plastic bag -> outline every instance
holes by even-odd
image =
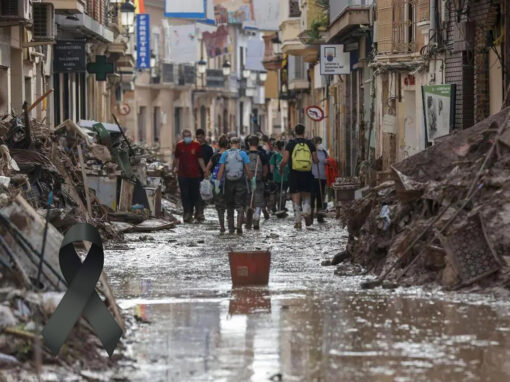
[[[200,184],[200,194],[203,201],[207,201],[212,199],[213,197],[213,188],[211,183],[209,179],[204,179]]]

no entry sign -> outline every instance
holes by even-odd
[[[325,118],[324,111],[318,106],[311,106],[306,109],[306,113],[309,118],[317,122],[321,121]]]

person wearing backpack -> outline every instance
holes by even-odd
[[[312,225],[311,206],[311,197],[313,189],[314,178],[312,172],[312,165],[318,162],[317,154],[315,146],[310,140],[305,139],[304,135],[305,131],[305,126],[298,123],[295,127],[295,138],[287,144],[283,159],[280,164],[280,172],[282,174],[286,164],[289,163],[290,172],[289,175],[289,190],[292,196],[295,219],[295,228],[298,229],[302,228],[301,218],[304,217],[307,226]]]
[[[313,165],[312,170],[314,178],[314,186],[312,198],[312,218],[314,215],[315,210],[318,223],[324,223],[324,198],[326,194],[326,162],[329,155],[322,145],[322,137],[316,137],[312,140],[316,147],[316,150],[319,163]]]
[[[218,179],[222,179],[225,174],[225,195],[227,210],[227,220],[229,233],[232,234],[237,230],[237,234],[242,234],[242,227],[244,216],[244,210],[247,194],[247,180],[250,179],[252,183],[256,180],[252,175],[249,165],[250,160],[246,152],[240,150],[240,139],[234,136],[231,140],[231,148],[222,154],[219,161],[220,167],[218,173]],[[237,209],[237,226],[234,225],[234,214]]]
[[[259,143],[259,138],[255,135],[251,135],[248,141],[249,147],[248,156],[250,160],[249,166],[252,174],[257,181],[251,185],[247,200],[248,207],[245,227],[250,230],[252,226],[257,231],[260,227],[260,218],[263,207],[265,209],[266,202],[264,193],[265,189],[264,179],[266,179],[268,172],[268,163],[266,155],[260,152],[258,147]]]
[[[225,177],[224,175],[221,179],[217,177],[221,166],[219,163],[222,154],[228,149],[230,141],[226,135],[222,135],[219,139],[218,144],[218,152],[214,153],[207,165],[205,175],[206,179],[210,177],[211,181],[215,184],[214,195],[214,203],[217,211],[220,228],[220,234],[225,233],[225,220],[226,202],[224,189]]]
[[[277,151],[273,155],[270,160],[271,170],[273,174],[273,180],[274,184],[277,188],[276,192],[273,196],[271,204],[275,210],[283,211],[285,207],[287,195],[286,196],[286,191],[288,187],[288,178],[289,170],[288,165],[286,165],[282,174],[279,169],[284,156],[285,146],[285,142],[283,141],[276,142],[276,147]],[[280,203],[283,205],[276,206],[276,203]],[[281,180],[283,175],[283,181]]]

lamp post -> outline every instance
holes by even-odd
[[[205,60],[201,59],[198,63],[198,71],[201,75],[205,74],[207,67],[207,62]]]
[[[259,78],[262,83],[266,82],[268,76],[267,72],[260,72],[259,74]]]
[[[249,69],[243,68],[242,73],[242,77],[247,80],[250,76],[251,75],[251,71]]]
[[[222,67],[223,73],[224,76],[227,77],[230,75],[231,71],[231,65],[229,61],[225,61]]]
[[[158,77],[158,72],[156,67],[157,63],[156,56],[154,53],[151,53],[150,64],[151,77],[155,78]]]
[[[121,15],[121,23],[126,32],[127,35],[131,34],[134,23],[135,13],[136,8],[133,3],[129,0],[127,0],[121,5],[120,9]]]

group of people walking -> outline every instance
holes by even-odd
[[[243,228],[259,230],[262,215],[269,220],[271,212],[280,217],[286,213],[287,191],[291,194],[296,228],[301,230],[303,219],[307,226],[311,225],[315,216],[318,222],[324,222],[324,196],[326,189],[326,162],[329,154],[321,146],[322,140],[319,136],[311,140],[305,139],[305,127],[299,123],[294,129],[294,138],[287,142],[271,140],[264,136],[262,140],[256,135],[250,135],[243,141],[238,137],[220,136],[216,151],[206,142],[204,130],[196,130],[196,140],[192,139],[191,131],[185,129],[182,133],[183,140],[177,144],[173,166],[178,178],[184,214],[183,219],[184,223],[191,223],[194,217],[196,222],[203,222],[205,204],[200,195],[201,182],[205,181],[206,185],[212,188],[213,201],[218,214],[220,233],[243,234]]]

